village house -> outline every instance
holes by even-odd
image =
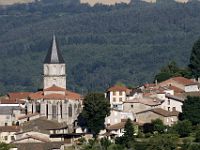
[[[21,127],[17,126],[0,126],[0,142],[9,143],[10,143],[15,140],[16,140],[16,136],[15,133],[19,132],[21,129]]]
[[[159,119],[162,120],[164,124],[170,126],[177,122],[178,120],[178,118],[179,112],[175,111],[176,110],[172,111],[167,111],[161,108],[156,108],[154,109],[147,110],[140,112],[136,113],[136,122],[143,124],[146,123],[151,123],[152,119],[153,120]]]

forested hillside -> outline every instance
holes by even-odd
[[[188,64],[189,58],[193,43],[197,40],[200,35],[200,2],[193,2],[185,4],[177,3],[167,0],[161,0],[154,4],[136,1],[128,5],[124,4],[113,6],[106,6],[96,5],[94,8],[87,5],[80,5],[78,0],[42,0],[44,1],[23,5],[16,5],[0,9],[0,86],[1,92],[16,91],[23,91],[36,90],[42,86],[42,66],[43,60],[49,48],[53,32],[57,35],[60,47],[67,63],[68,83],[68,88],[84,93],[88,90],[103,90],[109,86],[117,82],[122,82],[131,86],[135,86],[141,83],[152,81],[159,69],[171,60],[176,60],[181,67]]]

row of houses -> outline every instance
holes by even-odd
[[[157,119],[161,119],[165,125],[171,126],[177,122],[179,114],[182,112],[182,106],[187,96],[200,96],[200,84],[197,80],[189,79],[182,77],[174,77],[160,83],[152,84],[145,84],[139,87],[133,89],[122,86],[116,85],[112,87],[108,88],[105,94],[106,98],[110,101],[111,107],[111,115],[106,118],[105,123],[106,127],[110,133],[115,133],[115,137],[123,135],[123,130],[124,120],[127,120],[129,117],[136,125],[142,125],[146,123],[149,123],[153,120]],[[110,130],[113,129],[113,131]]]

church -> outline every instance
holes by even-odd
[[[67,90],[66,83],[66,65],[61,53],[61,51],[59,50],[55,36],[53,36],[52,44],[50,48],[44,61],[43,68],[43,88],[42,90],[35,93],[30,94],[26,105],[27,114],[34,114],[39,113],[41,117],[45,117],[49,120],[53,120],[57,121],[61,123],[65,123],[68,125],[73,125],[77,118],[81,110],[82,102],[82,96],[79,94]]]

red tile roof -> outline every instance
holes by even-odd
[[[53,85],[53,86],[46,89],[43,90],[45,91],[66,91],[66,89],[59,87],[55,85]]]
[[[69,91],[66,90],[65,93],[66,93],[65,95],[59,94],[54,93],[50,94],[44,96],[43,93],[44,92],[39,92],[32,94],[29,96],[31,100],[47,99],[58,100],[64,100],[69,99],[74,100],[78,100],[82,99],[82,96],[79,94]]]
[[[45,95],[43,98],[43,99],[56,100],[66,100],[66,96],[61,94],[47,94],[49,95]]]
[[[80,94],[76,93],[66,90],[66,98],[68,99],[77,100],[82,99],[82,96]]]
[[[114,86],[109,88],[109,89],[106,90],[110,92],[113,91],[111,92],[120,91],[125,91],[126,92],[130,90],[129,88],[128,90],[128,88],[124,86],[114,85]]]
[[[43,91],[38,91],[40,92],[33,93],[29,95],[29,98],[33,100],[43,99]]]
[[[189,79],[182,77],[175,77],[171,79],[179,83],[184,85],[197,84],[197,82],[195,82]]]
[[[21,128],[20,126],[0,126],[0,132],[18,132],[22,129]]]
[[[167,111],[163,109],[159,108],[154,108],[156,109],[150,110],[155,113],[156,113],[165,117],[176,116],[180,115],[179,114],[179,112],[175,111]]]
[[[24,104],[25,102],[26,101],[16,100],[10,99],[12,100],[8,99],[0,99],[0,104]]]
[[[32,92],[15,92],[11,93],[8,93],[8,96],[10,100],[23,99],[27,99],[28,97]]]
[[[177,87],[171,85],[168,87],[171,91],[172,90],[176,93],[184,93],[184,90],[181,89]]]

